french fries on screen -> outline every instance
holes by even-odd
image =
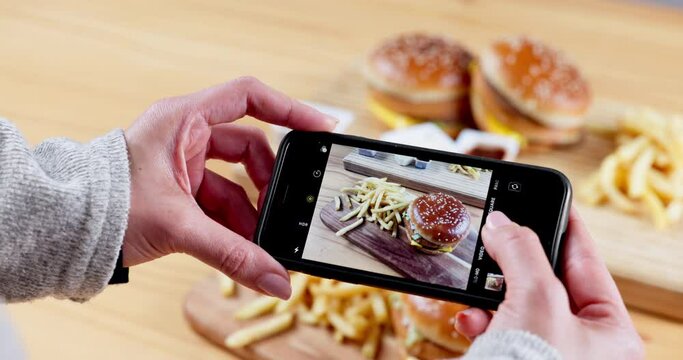
[[[354,221],[337,232],[336,236],[341,236],[362,225],[365,221],[377,224],[382,229],[391,233],[393,237],[397,236],[398,228],[402,221],[401,215],[407,208],[410,202],[407,191],[400,184],[389,182],[384,178],[369,177],[359,181],[352,187],[342,188],[340,197],[335,197],[335,208],[338,212],[345,209],[352,210],[339,218],[341,222]]]

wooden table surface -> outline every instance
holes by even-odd
[[[381,39],[396,32],[416,29],[451,34],[477,52],[497,36],[521,33],[533,34],[565,50],[579,63],[599,96],[683,112],[683,11],[635,3],[579,0],[573,2],[530,0],[506,1],[471,0],[467,1],[348,0],[343,2],[300,0],[280,1],[170,0],[97,2],[80,0],[46,1],[25,0],[20,2],[0,1],[0,115],[14,120],[32,144],[50,136],[66,136],[84,141],[116,127],[125,127],[157,98],[189,92],[249,73],[299,99],[315,98],[317,93]],[[132,269],[130,285],[111,287],[85,305],[48,299],[8,307],[31,358],[166,359],[224,359],[230,356],[193,334],[181,316],[181,300],[192,284],[213,271],[185,256],[175,255]],[[683,351],[683,324],[632,310],[631,314],[646,341],[649,358],[670,358]],[[212,167],[243,182],[247,179],[239,168],[213,163]]]

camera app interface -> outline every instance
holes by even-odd
[[[495,266],[488,266],[478,234],[480,230],[487,205],[487,197],[492,184],[493,170],[452,163],[421,160],[413,157],[333,144],[324,150],[330,153],[324,171],[313,174],[323,178],[317,198],[308,199],[316,204],[301,257],[306,260],[352,268],[394,277],[404,278],[466,291],[474,283],[480,292],[502,292],[505,281]]]

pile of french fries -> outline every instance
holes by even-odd
[[[282,333],[293,326],[296,321],[307,324],[331,329],[334,339],[340,343],[348,340],[361,346],[361,354],[368,359],[374,359],[378,353],[380,341],[385,331],[390,331],[388,301],[382,290],[369,287],[313,277],[300,273],[291,273],[292,294],[287,301],[266,296],[260,296],[237,310],[233,317],[238,320],[246,320],[264,316],[264,320],[227,335],[225,345],[230,348],[241,348],[263,339]],[[219,273],[221,292],[226,296],[232,296],[235,292],[234,281]]]
[[[649,213],[656,227],[662,229],[678,222],[683,214],[683,117],[668,117],[649,109],[638,109],[625,114],[619,123],[616,136],[618,146],[615,151],[604,159],[599,170],[584,183],[578,195],[587,203],[594,205],[605,203],[611,204],[623,212],[635,214],[642,213],[644,209]]]
[[[353,223],[339,230],[336,235],[341,236],[363,224],[364,221],[375,223],[382,229],[391,232],[392,237],[397,237],[398,228],[402,221],[402,215],[410,203],[410,197],[405,188],[397,183],[387,182],[387,178],[369,177],[359,181],[352,187],[341,188],[341,196],[335,197],[335,207],[338,212],[346,209],[353,209],[339,219],[343,222],[356,219]]]
[[[450,164],[448,168],[448,170],[454,173],[460,173],[471,177],[475,180],[479,179],[481,175],[482,169],[475,167],[456,164]]]

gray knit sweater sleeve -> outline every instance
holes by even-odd
[[[130,201],[130,174],[126,143],[121,130],[112,132],[87,144],[81,144],[65,139],[49,139],[31,150],[16,128],[6,120],[0,118],[0,297],[11,303],[49,296],[83,301],[100,292],[106,285],[113,272],[125,232]]]
[[[461,360],[561,360],[561,355],[557,350],[540,337],[527,331],[517,330],[506,330],[504,331],[490,331],[483,334],[475,340],[466,355],[461,358]]]

